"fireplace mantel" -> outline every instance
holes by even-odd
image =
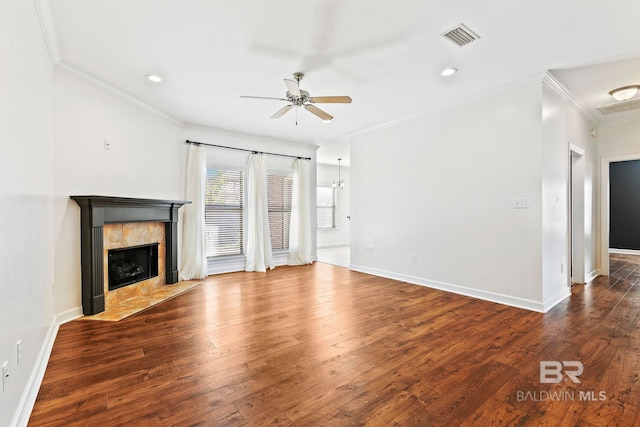
[[[178,209],[191,201],[148,199],[87,195],[69,196],[81,207],[81,254],[82,294],[83,314],[92,316],[105,310],[104,282],[103,249],[103,225],[110,223],[146,222],[165,222],[166,255],[165,266],[166,284],[172,284],[178,282],[178,256],[177,252],[178,218]]]

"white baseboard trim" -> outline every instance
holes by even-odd
[[[84,316],[83,311],[81,306],[71,309],[70,309],[58,314],[56,318],[58,325],[61,325],[70,321],[78,318]]]
[[[387,271],[351,264],[349,268],[355,271],[405,282],[445,291],[492,302],[533,311],[544,313],[546,304],[536,301],[490,292],[465,287],[451,284]],[[546,308],[547,312],[550,307]],[[569,290],[566,291],[570,294]]]
[[[35,365],[28,380],[10,427],[26,427],[32,411],[46,370],[51,353],[60,325],[67,322],[82,316],[82,307],[77,307],[58,314],[52,321],[49,327],[35,364]]]
[[[600,271],[597,269],[595,269],[587,274],[585,278],[585,283],[587,283],[587,284],[593,280],[600,275]]]
[[[543,313],[546,313],[558,304],[567,298],[571,295],[570,287],[566,287],[560,292],[554,296],[546,300],[543,304]]]
[[[609,251],[610,254],[615,254],[634,255],[640,255],[640,250],[624,249],[620,249],[610,248]]]
[[[333,243],[321,244],[317,245],[317,248],[329,248],[333,247],[350,246],[350,242],[340,242],[338,243]]]

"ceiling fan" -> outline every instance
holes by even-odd
[[[304,73],[298,72],[293,74],[293,80],[289,79],[283,79],[287,89],[286,98],[263,97],[255,96],[239,96],[243,98],[268,99],[289,102],[289,104],[281,108],[270,117],[276,119],[281,117],[294,107],[302,107],[326,122],[330,122],[334,117],[312,104],[319,103],[351,103],[352,99],[348,96],[330,96],[312,97],[308,91],[300,89],[299,84],[300,80],[304,77]]]

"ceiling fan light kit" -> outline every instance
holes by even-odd
[[[640,89],[640,85],[630,85],[615,89],[609,92],[609,93],[615,100],[620,101],[626,101],[632,98],[637,94]]]
[[[293,80],[289,79],[283,79],[287,90],[284,98],[261,97],[255,96],[240,96],[244,98],[269,99],[274,100],[285,101],[290,103],[277,111],[270,118],[277,119],[281,117],[294,107],[300,108],[302,107],[319,118],[326,123],[330,122],[334,117],[312,104],[321,103],[351,103],[352,99],[348,96],[330,96],[312,97],[308,91],[300,89],[299,83],[305,75],[300,72],[293,73]]]

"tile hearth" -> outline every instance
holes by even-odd
[[[184,281],[156,288],[143,295],[137,295],[127,299],[108,305],[104,311],[95,315],[84,316],[78,319],[108,321],[118,321],[133,315],[178,295],[204,282],[204,280],[195,280],[193,281]]]

